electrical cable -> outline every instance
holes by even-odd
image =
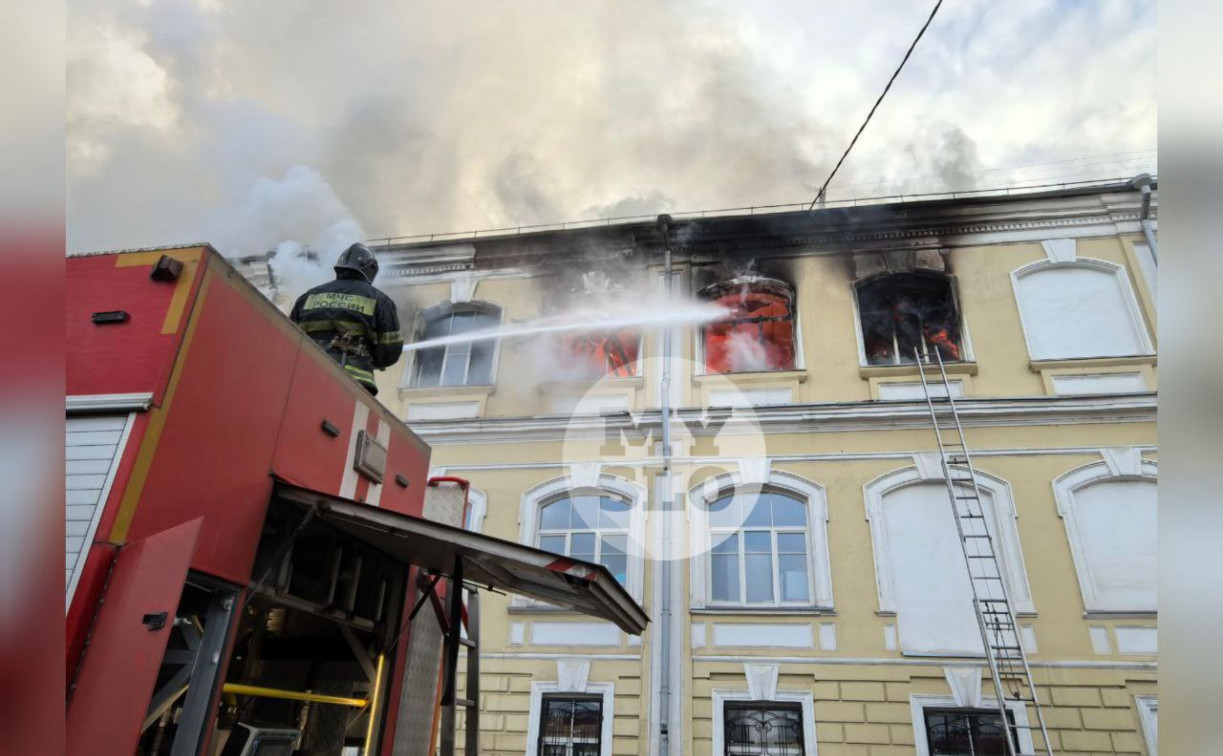
[[[829,184],[849,154],[901,71],[909,59],[916,46],[930,25],[942,4],[944,0],[937,0],[929,16],[921,28],[906,52],[900,64],[890,78],[848,146],[819,190],[808,208],[810,210],[822,199]]]

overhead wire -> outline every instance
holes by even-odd
[[[827,187],[852,150],[861,135],[907,62],[916,46],[930,25],[944,1],[937,0],[930,14],[909,47],[899,65],[892,75],[844,152],[823,184],[808,208],[809,211],[824,197]]]

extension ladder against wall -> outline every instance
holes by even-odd
[[[1024,756],[1019,750],[1020,732],[1030,735],[1039,729],[1042,744],[1035,744],[1036,752],[1052,756],[1049,737],[993,537],[988,526],[980,489],[944,363],[936,347],[927,356],[915,351],[924,394],[934,428],[944,476],[972,590],[975,613],[998,702],[999,714],[1005,731],[1006,752],[1012,756]],[[1006,702],[1017,702],[1035,714],[1036,726],[1011,720]],[[943,387],[942,396],[932,396],[931,390],[934,385]]]

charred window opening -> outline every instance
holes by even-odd
[[[497,338],[489,338],[470,341],[456,341],[416,351],[411,388],[424,388],[444,386],[478,386],[491,384]],[[500,309],[494,306],[472,304],[461,309],[449,308],[439,313],[425,313],[417,341],[429,341],[496,328],[500,323]]]
[[[730,317],[704,327],[702,332],[706,373],[725,373],[793,370],[796,366],[794,297],[793,288],[782,281],[767,278],[749,277],[720,282],[701,291],[701,296],[726,308]]]
[[[962,360],[961,322],[951,280],[943,276],[919,273],[903,273],[872,279],[856,286],[865,358],[868,365],[889,365],[914,364],[918,353],[924,358],[933,355],[936,348],[944,361],[953,362]]]
[[[575,333],[559,337],[559,348],[561,356],[571,362],[582,376],[591,378],[612,377],[633,377],[637,375],[637,367],[641,341],[640,331],[626,328],[614,331]]]

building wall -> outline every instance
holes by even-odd
[[[1154,289],[1142,275],[1134,245],[1143,241],[1135,222],[1118,223],[1105,233],[1093,219],[1089,230],[962,230],[940,236],[971,344],[972,360],[949,367],[952,379],[963,381],[966,434],[979,472],[1009,489],[1032,607],[1019,616],[1056,753],[1149,753],[1139,703],[1156,692],[1155,612],[1088,612],[1055,480],[1093,463],[1130,479],[1155,475],[1156,318]],[[758,433],[680,434],[673,464],[682,482],[676,497],[718,475],[747,479],[771,472],[794,475],[823,488],[833,603],[823,610],[714,610],[689,606],[693,563],[683,562],[679,631],[682,653],[674,660],[683,715],[674,728],[681,753],[709,754],[719,740],[717,707],[726,698],[771,695],[795,701],[807,696],[816,747],[825,756],[922,753],[923,732],[915,729],[915,703],[948,700],[955,669],[981,667],[980,657],[913,655],[898,651],[898,617],[880,606],[876,546],[867,506],[871,482],[898,470],[930,471],[936,443],[923,401],[879,402],[881,384],[919,380],[915,366],[864,367],[858,353],[852,253],[802,245],[790,251],[803,353],[800,370],[712,377],[697,375],[695,328],[682,329],[676,341],[678,408],[703,408],[717,388],[790,390],[789,404],[755,410]],[[631,442],[608,452],[608,438],[557,411],[559,397],[579,397],[593,385],[551,381],[535,347],[508,339],[499,345],[493,386],[419,390],[406,387],[410,359],[379,376],[380,399],[403,418],[429,404],[441,415],[411,425],[433,448],[434,471],[468,478],[487,503],[482,532],[508,539],[521,538],[524,495],[551,480],[608,475],[640,485],[649,493],[643,544],[653,544],[659,521],[653,480],[661,468],[656,448]],[[580,617],[485,596],[482,625],[481,752],[530,754],[531,683],[558,682],[580,691],[582,681],[614,684],[613,754],[651,752],[651,698],[661,683],[651,665],[658,628],[655,562],[645,559],[641,601],[655,621],[641,640],[592,626]],[[1093,359],[1033,360],[1029,352],[1011,273],[1068,252],[1117,266],[1135,298],[1151,353]],[[413,312],[465,297],[501,306],[506,322],[538,317],[548,287],[528,271],[458,272],[447,280],[384,285]],[[624,395],[633,418],[608,423],[658,429],[658,334],[646,334],[640,376],[599,382],[595,393]],[[1140,375],[1141,390],[1111,396],[1058,396],[1054,376],[1112,374]],[[979,691],[987,702],[994,694],[987,672]],[[689,547],[690,528],[678,526],[680,541]],[[681,260],[683,287],[690,272]]]

